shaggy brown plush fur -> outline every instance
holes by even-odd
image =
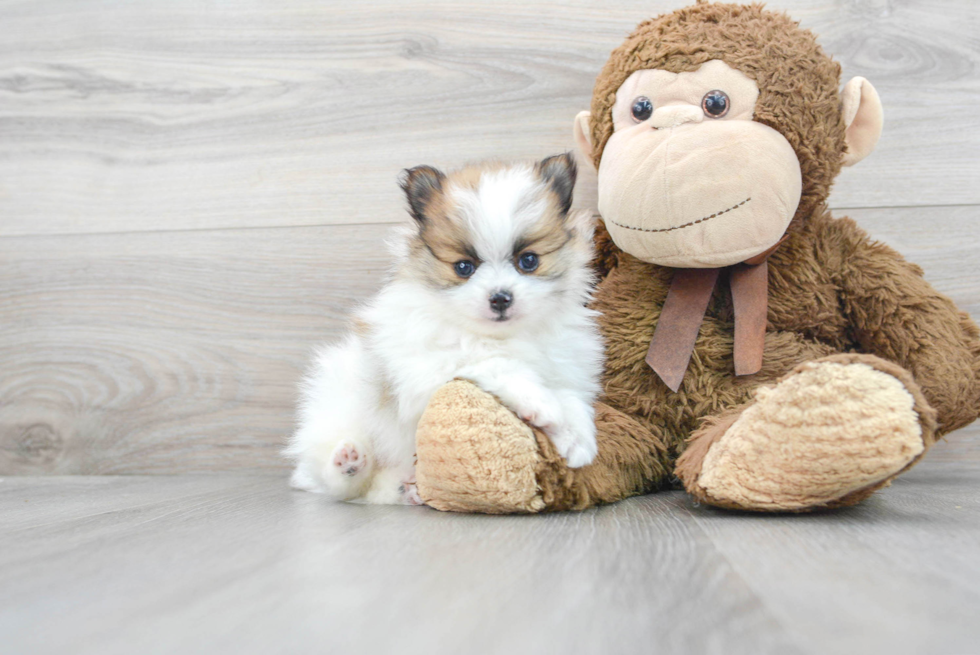
[[[547,509],[579,508],[669,486],[677,473],[689,491],[704,502],[745,509],[784,511],[777,503],[747,507],[706,494],[697,481],[708,451],[755,401],[758,388],[774,386],[799,365],[842,353],[872,354],[873,367],[899,380],[915,403],[923,454],[935,438],[975,420],[980,412],[980,331],[967,315],[922,279],[922,271],[891,249],[873,241],[851,219],[833,219],[824,205],[846,146],[838,92],[840,67],[823,52],[812,35],[783,14],[764,11],[761,6],[700,4],[642,23],[613,54],[596,82],[592,105],[592,144],[597,167],[612,129],[611,111],[619,85],[635,70],[657,68],[677,72],[692,71],[710,59],[720,59],[756,80],[760,90],[754,119],[778,130],[794,148],[803,171],[803,195],[786,240],[769,259],[769,303],[763,369],[753,376],[735,377],[733,369],[733,307],[725,278],[714,291],[686,374],[677,394],[670,391],[644,360],[671,281],[672,270],[643,262],[618,249],[601,226],[597,234],[597,267],[603,276],[593,302],[607,346],[603,399],[596,416],[601,454],[596,463],[581,472],[567,470],[545,440],[541,442],[536,474],[538,487]],[[894,472],[871,484],[791,511],[852,504],[887,484]],[[585,479],[604,481],[602,488],[585,485]],[[443,437],[420,433],[420,440]],[[906,469],[922,456],[909,460]]]
[[[607,341],[606,403],[645,424],[657,442],[667,444],[663,466],[672,471],[674,458],[704,421],[717,422],[722,414],[736,416],[758,386],[773,383],[798,364],[835,352],[871,352],[908,370],[937,414],[939,436],[974,421],[980,412],[980,341],[975,323],[922,279],[922,271],[886,246],[875,243],[850,219],[833,220],[824,205],[845,148],[838,90],[840,68],[818,45],[814,36],[783,14],[765,11],[759,6],[700,4],[642,23],[611,56],[598,78],[592,101],[592,135],[596,167],[612,130],[611,111],[619,85],[636,70],[658,68],[676,72],[692,71],[708,60],[721,59],[754,79],[761,90],[754,119],[783,133],[798,155],[803,173],[803,196],[787,240],[769,260],[769,310],[763,371],[746,379],[732,376],[733,312],[729,293],[722,283],[715,291],[682,387],[674,395],[644,365],[643,359],[669,286],[671,270],[639,261],[618,249],[602,228],[597,239],[600,272],[607,272],[594,303]],[[667,485],[667,475],[657,482]]]
[[[922,271],[885,246],[873,242],[849,219],[833,220],[825,210],[809,218],[770,259],[768,327],[762,371],[743,379],[733,376],[732,350],[734,319],[730,296],[723,283],[716,289],[697,340],[692,361],[678,393],[673,393],[645,366],[644,357],[669,286],[671,271],[618,252],[618,263],[601,283],[595,302],[606,343],[605,402],[646,426],[651,435],[637,434],[635,438],[667,444],[661,465],[673,471],[673,459],[684,450],[686,439],[701,427],[701,422],[751,402],[756,387],[773,384],[798,364],[835,353],[866,352],[894,362],[909,372],[938,416],[939,436],[976,420],[980,403],[980,342],[976,325],[948,299],[931,288],[921,277]],[[666,475],[657,482],[665,486],[669,479]]]

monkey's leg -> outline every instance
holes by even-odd
[[[676,471],[688,492],[704,503],[728,508],[758,511],[800,511],[856,504],[915,464],[935,441],[936,415],[907,370],[872,355],[836,355],[800,364],[773,386],[760,388],[751,403],[712,420],[692,435],[687,448],[677,462]]]
[[[425,503],[440,510],[491,513],[521,513],[585,508],[653,490],[666,484],[671,470],[668,455],[661,439],[635,420],[601,403],[596,406],[598,455],[592,464],[578,469],[569,469],[548,438],[538,430],[533,430],[493,397],[469,382],[455,381],[446,385],[435,394],[421,420],[417,432],[417,488]]]

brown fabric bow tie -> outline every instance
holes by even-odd
[[[670,389],[675,392],[679,389],[693,352],[696,339],[720,271],[719,267],[702,269],[676,269],[645,360]],[[734,351],[735,372],[737,376],[751,375],[761,370],[767,317],[768,293],[768,257],[785,241],[785,237],[763,253],[731,267],[730,282],[735,318]]]

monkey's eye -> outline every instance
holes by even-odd
[[[530,252],[525,252],[518,258],[518,267],[523,271],[529,273],[537,269],[539,265],[539,257],[536,253]]]
[[[631,109],[631,114],[634,120],[638,122],[643,122],[650,118],[654,109],[653,104],[650,99],[644,96],[638,96],[633,102]]]
[[[454,263],[454,270],[457,275],[462,278],[467,278],[473,275],[476,269],[476,265],[472,261],[466,260],[462,260]]]
[[[706,93],[702,100],[702,108],[705,114],[714,118],[720,118],[728,113],[730,106],[730,100],[725,92],[718,90],[713,90]]]

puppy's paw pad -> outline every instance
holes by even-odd
[[[342,475],[354,476],[364,469],[367,463],[366,455],[356,446],[349,442],[341,442],[335,449],[333,455],[333,464]]]
[[[399,493],[404,504],[411,505],[422,505],[423,502],[418,492],[415,477],[414,475],[407,480],[403,481],[399,488]]]

